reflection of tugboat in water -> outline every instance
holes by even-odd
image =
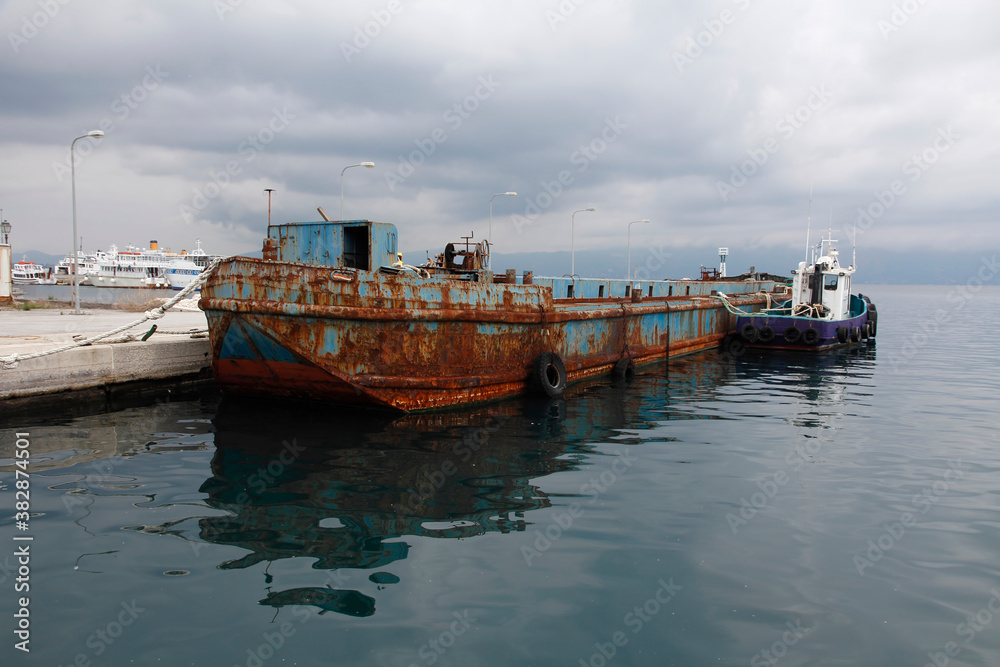
[[[873,342],[877,331],[877,310],[868,297],[850,292],[855,266],[844,267],[840,265],[838,252],[831,234],[812,250],[812,257],[808,263],[804,261],[794,270],[790,298],[753,313],[739,310],[729,304],[724,294],[719,295],[730,311],[737,315],[737,334],[728,338],[723,344],[731,347],[743,345],[754,347],[786,349],[823,350],[846,345]]]

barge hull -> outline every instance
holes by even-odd
[[[658,296],[660,285],[644,287],[643,298],[616,296],[600,299],[553,299],[557,279],[540,279],[537,284],[505,284],[342,270],[334,267],[240,258],[224,262],[204,287],[200,305],[209,318],[214,376],[222,389],[232,393],[280,396],[414,411],[487,401],[532,390],[535,365],[541,354],[554,353],[563,361],[567,382],[609,373],[623,357],[639,364],[716,347],[723,336],[733,330],[734,318],[712,296]],[[749,309],[759,308],[764,298],[753,294],[771,285],[746,284],[744,295],[731,297],[731,301]],[[615,294],[627,281],[605,281],[608,294]],[[695,283],[697,290],[711,292],[709,284]],[[662,293],[673,292],[664,282]]]

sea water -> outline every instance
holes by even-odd
[[[1000,290],[971,283],[957,287],[873,286],[867,290],[880,313],[877,344],[818,355],[749,352],[735,357],[713,351],[644,367],[627,385],[601,379],[571,386],[560,400],[514,399],[460,411],[401,417],[278,402],[221,400],[210,388],[200,395],[161,394],[144,404],[107,413],[61,417],[50,413],[0,417],[0,656],[4,665],[593,665],[1000,665],[1000,379]],[[25,517],[18,518],[18,490],[31,493]],[[26,477],[15,475],[21,449],[29,452]]]

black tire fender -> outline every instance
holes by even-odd
[[[803,331],[802,336],[802,341],[807,345],[814,345],[818,343],[820,339],[820,334],[816,329],[810,328]]]
[[[751,323],[747,323],[741,328],[740,333],[743,340],[750,343],[756,342],[758,338],[758,329]]]
[[[634,364],[631,358],[627,357],[623,357],[617,361],[612,371],[612,378],[619,381],[631,381],[634,376]]]
[[[783,337],[786,342],[790,344],[795,344],[800,340],[801,336],[801,332],[796,326],[792,326],[783,331]]]
[[[536,357],[533,368],[532,381],[536,389],[542,393],[552,398],[560,397],[566,388],[567,378],[565,367],[559,355],[553,352],[545,352]]]

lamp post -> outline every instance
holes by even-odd
[[[509,191],[502,193],[497,193],[491,196],[490,201],[490,212],[489,227],[488,242],[490,247],[489,264],[488,268],[492,272],[492,213],[493,199],[497,196],[503,196],[516,197],[518,193]]]
[[[11,230],[11,224],[5,220],[2,220],[2,210],[0,210],[0,248],[0,302],[12,302],[12,256],[11,249],[9,245],[9,234]]]
[[[77,225],[76,204],[75,181],[75,144],[79,139],[90,138],[98,139],[104,137],[105,133],[101,130],[92,130],[84,135],[76,137],[71,143],[71,177],[72,199],[73,229],[73,290],[75,308],[73,314],[81,314],[80,305],[78,277],[79,263],[79,255],[77,245]]]
[[[596,210],[595,208],[591,207],[590,208],[582,209],[574,211],[571,217],[571,276],[575,276],[575,215],[580,212],[592,212]]]
[[[344,180],[344,173],[348,169],[354,167],[374,168],[376,163],[367,161],[344,167],[341,173],[341,204],[340,219],[343,220],[344,190],[343,184]]]
[[[627,237],[628,244],[627,247],[627,272],[626,279],[631,281],[631,272],[630,249],[630,233],[631,225],[639,223],[648,223],[651,221],[648,219],[643,219],[641,220],[633,221],[628,223],[627,232],[628,232]]]
[[[268,195],[268,228],[271,224],[271,196],[274,190],[276,189],[272,188],[265,188],[264,190]]]

